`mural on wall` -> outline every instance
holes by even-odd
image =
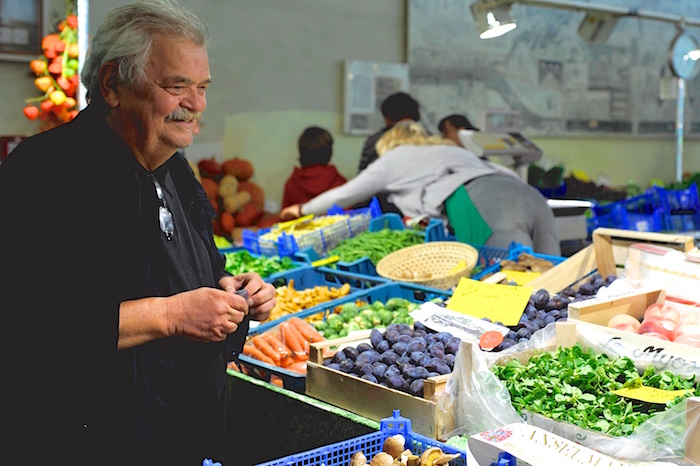
[[[409,36],[410,92],[422,105],[422,114],[426,124],[434,128],[442,117],[452,113],[463,113],[480,125],[484,111],[493,109],[519,112],[520,131],[532,135],[574,135],[607,133],[619,135],[674,134],[677,103],[675,83],[668,65],[668,50],[677,30],[674,24],[656,20],[622,17],[605,43],[588,43],[576,32],[585,13],[565,10],[514,4],[512,11],[517,23],[516,29],[500,37],[486,40],[480,40],[470,9],[471,0],[409,0]],[[686,82],[685,135],[700,135],[700,86],[700,77]],[[700,19],[700,3],[695,0],[663,2],[663,13]],[[579,0],[587,3],[628,8],[661,13],[658,0],[608,0],[604,2]],[[700,29],[689,27],[685,31],[700,37]]]

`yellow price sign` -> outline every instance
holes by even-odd
[[[507,326],[517,325],[532,293],[532,287],[505,285],[487,283],[462,277],[448,303],[447,308],[465,314],[478,318],[488,317],[493,322],[500,322]]]
[[[624,388],[612,391],[612,393],[628,398],[657,404],[665,404],[668,402],[672,401],[678,397],[683,396],[688,392],[692,392],[692,390],[683,389],[679,390],[666,390],[645,386],[640,386],[638,387],[634,387]]]
[[[514,282],[519,285],[524,285],[541,275],[541,272],[527,272],[511,270],[505,270],[501,270],[506,276],[508,282]]]

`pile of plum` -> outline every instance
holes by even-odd
[[[594,273],[576,290],[570,287],[553,296],[545,289],[540,289],[533,292],[517,326],[507,327],[510,329],[502,341],[493,351],[501,351],[523,341],[529,340],[533,333],[556,321],[565,320],[568,316],[568,304],[593,298],[601,287],[610,285],[617,278],[614,274],[604,278],[599,273]],[[498,325],[506,326],[500,322],[492,322]],[[490,318],[486,317],[482,319],[491,322]]]
[[[385,331],[373,329],[370,335],[370,343],[363,342],[354,347],[348,346],[336,352],[334,356],[323,363],[326,366],[380,385],[405,392],[422,398],[424,382],[426,378],[438,375],[451,373],[454,365],[455,357],[460,345],[460,339],[447,332],[434,332],[416,321],[412,327],[407,324],[390,324]]]

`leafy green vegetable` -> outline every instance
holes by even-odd
[[[249,272],[257,272],[263,279],[275,274],[298,267],[290,257],[269,256],[253,256],[246,250],[240,250],[238,251],[230,252],[223,254],[226,260],[225,267],[226,271],[234,275]]]
[[[658,372],[650,365],[641,376],[636,369],[632,360],[626,357],[610,358],[606,355],[584,350],[578,344],[570,348],[563,348],[533,356],[525,365],[514,359],[503,365],[495,365],[491,369],[509,390],[513,406],[518,412],[526,410],[587,429],[598,431],[614,436],[628,436],[641,424],[670,406],[681,401],[684,397],[678,397],[667,406],[647,403],[622,397],[610,392],[628,386],[647,386],[667,390],[693,389],[696,396],[700,395],[700,386],[694,376],[686,377],[675,375],[670,372]]]
[[[375,232],[365,231],[350,238],[345,239],[329,252],[330,256],[337,255],[342,262],[352,262],[367,257],[375,265],[385,256],[400,249],[413,245],[423,243],[425,240],[424,236],[415,230],[411,229],[399,230],[393,230],[386,228]]]

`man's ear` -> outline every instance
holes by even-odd
[[[101,67],[99,75],[100,91],[106,104],[111,108],[116,108],[119,103],[119,92],[118,85],[119,81],[118,74],[118,64],[114,62],[107,62]]]

